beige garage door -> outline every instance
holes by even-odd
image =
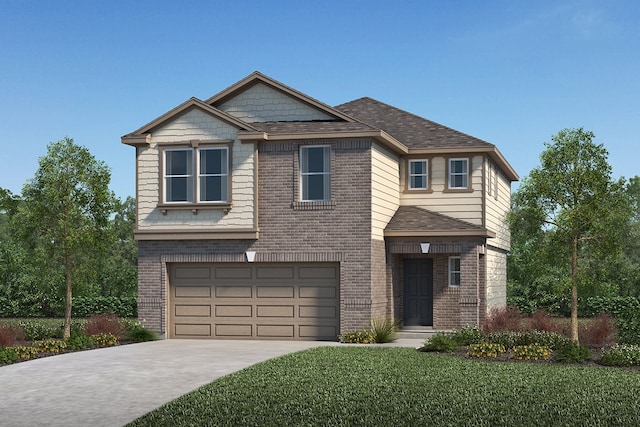
[[[339,265],[323,263],[299,264],[169,264],[170,301],[169,338],[265,339],[308,340],[336,340],[339,332]]]

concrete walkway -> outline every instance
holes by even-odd
[[[271,358],[313,347],[344,344],[324,342],[163,340],[66,354],[0,367],[0,427],[37,426],[121,426],[170,401],[218,378]],[[418,347],[423,341],[406,339],[382,346]]]

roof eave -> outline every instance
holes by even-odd
[[[484,229],[480,230],[417,230],[414,229],[410,230],[384,230],[384,237],[473,237],[494,238],[496,237],[496,233],[492,231]]]

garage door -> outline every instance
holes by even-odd
[[[180,264],[168,265],[170,291],[169,338],[255,339],[316,340],[336,340],[339,330],[339,265],[323,263],[299,264]]]

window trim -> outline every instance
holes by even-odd
[[[459,288],[461,285],[461,277],[462,279],[461,270],[461,256],[450,256],[448,259],[448,287]],[[458,260],[458,270],[453,270],[452,266],[454,260]],[[453,279],[454,275],[458,275],[458,283],[453,283]]]
[[[298,151],[298,164],[299,202],[305,203],[314,203],[331,202],[333,197],[332,184],[333,166],[332,151],[331,145],[325,144],[317,144],[313,145],[300,145]],[[303,150],[311,148],[328,148],[329,171],[308,173],[310,172],[303,172],[303,165],[302,156]],[[329,176],[329,191],[328,198],[318,199],[304,199],[304,189],[303,176],[317,175]]]
[[[177,142],[169,144],[162,144],[159,151],[160,157],[160,165],[159,176],[160,182],[158,207],[162,209],[164,214],[168,210],[191,208],[194,214],[197,213],[197,209],[207,208],[214,209],[225,209],[225,212],[232,206],[232,141],[224,141],[191,141]],[[200,191],[199,150],[216,149],[227,150],[227,200],[221,201],[200,201]],[[193,200],[189,201],[178,201],[174,202],[166,200],[166,151],[188,151],[192,151],[192,172]]]
[[[470,158],[452,157],[453,158],[447,158],[446,166],[447,164],[447,170],[446,189],[452,191],[473,191],[471,187],[471,175],[470,171],[471,167],[471,162]],[[466,161],[467,165],[466,171],[463,173],[456,173],[455,176],[466,176],[466,186],[462,187],[452,187],[452,171],[451,163],[455,161]]]
[[[407,179],[407,183],[406,187],[408,191],[414,192],[423,191],[430,191],[430,165],[429,159],[425,158],[418,158],[414,159],[407,159],[407,173],[406,175]],[[412,163],[416,163],[419,162],[424,162],[425,166],[425,174],[413,174],[411,169]],[[423,176],[425,185],[424,187],[412,187],[412,176]]]

